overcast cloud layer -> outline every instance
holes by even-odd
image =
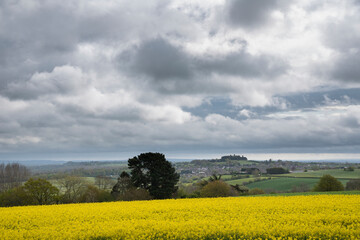
[[[128,0],[65,0],[61,1],[41,0],[0,0],[0,159],[62,158],[87,157],[92,153],[103,159],[117,154],[121,157],[146,151],[158,151],[177,155],[204,152],[238,153],[247,152],[329,152],[360,153],[360,3],[355,0],[331,0],[327,1],[309,0],[213,0],[209,1],[191,0],[150,0],[146,1]]]

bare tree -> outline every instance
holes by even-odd
[[[100,189],[106,190],[107,189],[111,189],[115,183],[115,182],[112,178],[104,176],[96,176],[95,179],[95,185]]]
[[[24,182],[29,178],[30,174],[30,172],[28,168],[23,165],[16,163],[10,163],[6,164],[6,166],[4,163],[0,164],[0,192],[8,190],[17,187],[21,186],[23,182]]]
[[[78,202],[81,196],[84,192],[86,190],[87,182],[80,177],[74,176],[67,176],[64,178],[60,179],[57,181],[60,189],[60,191],[64,193],[63,197],[63,201],[66,202],[71,203]]]

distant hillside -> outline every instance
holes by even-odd
[[[68,161],[48,160],[24,160],[18,161],[14,160],[8,161],[4,160],[0,160],[0,163],[5,163],[3,164],[12,163],[18,163],[29,167],[36,166],[54,165],[61,165],[67,162]]]

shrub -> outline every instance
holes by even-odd
[[[86,188],[86,189],[80,199],[82,203],[83,202],[97,202],[112,201],[113,199],[112,195],[109,192],[102,189],[97,188],[97,187],[92,185],[88,185]]]
[[[251,189],[249,192],[249,195],[256,195],[265,194],[265,192],[261,189],[257,188],[253,188],[255,189]]]
[[[231,195],[231,191],[230,186],[226,183],[220,180],[216,180],[209,183],[204,187],[201,189],[200,194],[201,197],[226,197]]]
[[[148,200],[152,199],[151,195],[150,194],[146,189],[140,188],[132,188],[128,190],[124,193],[125,194],[120,195],[118,199],[121,200],[126,201],[143,200]]]
[[[274,167],[276,168],[272,168],[266,169],[266,172],[269,174],[285,174],[290,172],[288,170],[281,167]]]
[[[346,184],[346,190],[360,190],[360,179],[355,179],[348,181]]]
[[[300,183],[297,185],[292,186],[291,192],[308,192],[310,189],[308,185],[304,183]]]
[[[20,206],[27,205],[33,205],[34,203],[24,190],[23,187],[17,187],[4,192],[0,194],[0,207]]]
[[[344,189],[344,187],[340,181],[339,181],[334,177],[330,175],[325,175],[321,177],[320,180],[316,186],[314,187],[314,191],[324,192],[325,191],[343,191]]]
[[[265,194],[276,194],[282,192],[271,188],[266,188],[268,189],[264,189]]]

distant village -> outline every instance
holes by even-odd
[[[287,172],[302,172],[310,170],[330,169],[337,168],[345,168],[344,163],[328,162],[307,162],[276,160],[268,159],[270,160],[260,161],[248,160],[248,158],[242,155],[237,155],[229,155],[223,156],[218,159],[202,160],[194,160],[190,162],[184,162],[176,163],[175,166],[177,170],[181,175],[181,180],[184,182],[191,181],[195,178],[201,178],[210,176],[214,173],[224,175],[231,175],[235,176],[240,175],[255,175],[253,174],[259,175],[267,173],[268,169],[278,168],[279,169],[283,169]]]

